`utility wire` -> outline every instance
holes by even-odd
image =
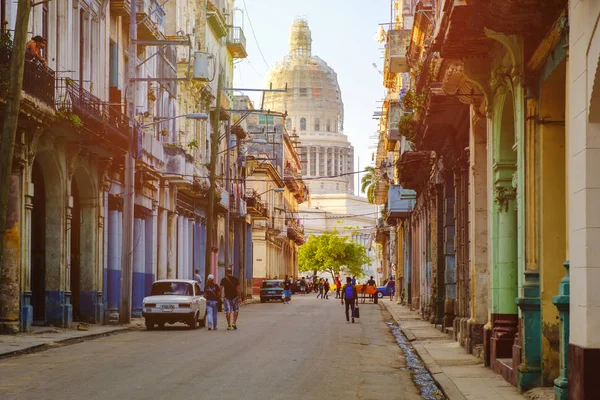
[[[246,0],[243,0],[244,9],[249,21],[251,29],[255,42],[265,64],[267,66],[267,70],[271,69],[270,68],[270,67],[264,56],[257,39],[253,26],[251,19],[249,15],[245,1]]]

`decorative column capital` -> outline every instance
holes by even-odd
[[[497,186],[495,189],[495,201],[499,207],[499,211],[503,211],[508,212],[509,208],[509,202],[516,199],[516,195],[517,189],[514,187],[509,187]]]

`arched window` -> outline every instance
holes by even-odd
[[[306,117],[305,119],[304,117],[300,119],[300,130],[302,131],[306,131]]]
[[[327,132],[330,132],[331,130],[331,125],[330,120],[327,120],[326,129]]]
[[[315,131],[319,131],[320,129],[320,121],[317,117],[317,119],[315,119],[314,125],[314,129]]]

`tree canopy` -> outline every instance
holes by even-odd
[[[311,235],[306,243],[299,248],[299,270],[303,272],[315,271],[321,271],[328,272],[333,276],[343,273],[348,275],[362,277],[364,274],[362,268],[365,264],[370,265],[370,259],[367,255],[367,250],[363,245],[351,241],[349,237],[340,236],[336,230],[332,232],[324,233],[318,236]]]

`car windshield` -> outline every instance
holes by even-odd
[[[151,295],[179,295],[192,296],[193,292],[192,285],[188,283],[184,282],[157,282],[152,285]]]
[[[262,286],[262,288],[279,288],[283,287],[283,282],[279,281],[263,281]]]

